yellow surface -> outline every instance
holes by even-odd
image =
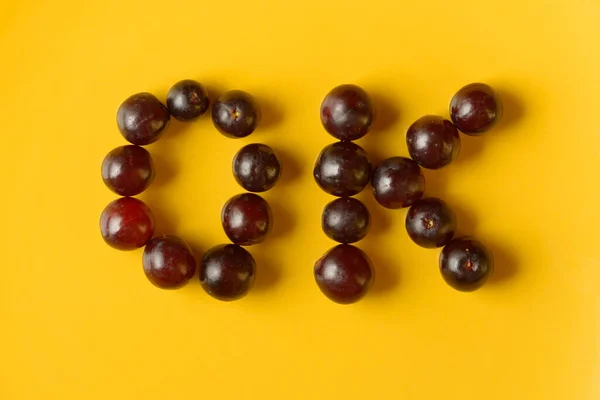
[[[600,255],[599,124],[600,94],[600,3],[596,0],[552,1],[367,1],[136,1],[52,2],[39,0],[0,6],[2,178],[1,219],[2,271],[0,283],[0,399],[596,399],[600,398]],[[380,111],[375,130],[359,142],[375,159],[407,154],[404,134],[410,123],[428,112],[446,115],[449,99],[461,85],[480,80],[495,86],[507,104],[503,123],[484,138],[463,137],[463,150],[457,162],[439,172],[427,172],[428,194],[444,197],[457,211],[461,232],[475,234],[495,252],[498,270],[492,281],[477,293],[461,294],[444,285],[437,268],[438,251],[421,249],[410,242],[404,228],[405,211],[377,208],[368,191],[362,194],[374,217],[372,233],[359,245],[372,257],[377,274],[374,290],[356,306],[338,306],[321,295],[313,280],[312,265],[332,244],[320,231],[320,210],[329,199],[312,180],[312,164],[321,148],[334,140],[321,127],[317,110],[325,93],[338,83],[357,83],[371,93]],[[218,219],[223,201],[240,191],[230,172],[231,157],[244,143],[263,142],[275,147],[284,161],[285,175],[266,196],[274,209],[276,224],[271,240],[250,249],[258,263],[257,284],[249,296],[235,303],[220,303],[204,293],[196,278],[180,292],[160,291],[148,283],[141,270],[141,251],[119,252],[105,246],[97,229],[100,210],[115,197],[100,181],[100,161],[109,150],[124,143],[115,124],[116,107],[131,93],[150,90],[164,100],[169,85],[183,78],[198,78],[216,93],[237,87],[255,94],[265,111],[265,123],[250,137],[236,142],[219,135],[207,117],[190,125],[174,123],[163,139],[148,148],[157,161],[157,181],[143,197],[158,214],[158,231],[181,235],[201,251],[226,240]]]

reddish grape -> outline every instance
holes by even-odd
[[[367,255],[361,250],[351,245],[345,244],[341,244],[329,250],[322,258],[318,260],[314,268],[314,273],[317,284],[324,295],[334,302],[342,304],[348,304],[353,303],[361,299],[368,291],[372,285],[374,280],[374,272],[370,261]]]
[[[245,193],[234,196],[227,201],[222,210],[221,218],[223,227],[227,236],[233,243],[244,246],[257,244],[265,240],[272,228],[273,219],[271,209],[267,202],[260,196],[252,193]]]
[[[375,170],[372,177],[371,182],[373,194],[378,203],[384,207],[392,209],[396,209],[410,206],[424,195],[425,187],[425,179],[419,166],[415,161],[404,157],[392,157],[383,161]]]
[[[454,239],[447,244],[443,249],[440,255],[440,269],[443,279],[452,287],[457,290],[466,292],[475,290],[482,286],[493,273],[494,269],[494,264],[492,255],[482,243],[471,237],[466,236]]]
[[[117,112],[117,123],[120,131],[126,140],[135,145],[147,145],[156,141],[159,139],[169,123],[170,117],[168,109],[153,95],[149,93],[139,93],[129,97],[122,103]]]
[[[438,116],[427,115],[414,122],[409,128],[406,137],[410,157],[423,167],[429,169],[438,169],[448,164],[458,156],[461,146],[458,131],[450,121]]]
[[[336,87],[327,94],[321,105],[320,115],[322,124],[328,133],[340,140],[352,141],[363,137],[368,131],[374,119],[374,108],[371,100],[367,93],[361,88],[355,85],[345,84]]]
[[[364,238],[367,234],[370,228],[370,215],[368,210],[362,202],[354,198],[349,197],[345,198],[338,198],[327,204],[324,209],[322,215],[322,229],[329,238],[341,243],[354,243]]]
[[[237,90],[232,90],[219,97],[212,109],[212,119],[215,126],[223,135],[232,138],[242,138],[251,134],[256,128],[260,121],[261,115],[260,110],[251,95],[243,91]]]
[[[245,190],[252,192],[263,192],[272,188],[280,177],[282,168],[279,160],[274,152],[269,146],[263,144],[253,143],[245,146],[238,151],[233,160],[233,173],[236,180]]]
[[[203,288],[208,294],[217,299],[225,301],[230,301],[239,299],[245,296],[252,287],[255,279],[255,275],[256,265],[255,261],[249,252],[240,246],[232,244],[214,246],[206,253],[201,264],[199,277]]]
[[[362,191],[369,182],[372,170],[372,165],[365,150],[359,146],[351,142],[336,142],[325,147],[319,155],[314,167],[313,173],[316,183],[327,193],[341,197],[345,197],[354,195]]]
[[[480,135],[490,129],[501,119],[503,112],[503,105],[500,98],[494,90],[488,85],[481,83],[472,83],[460,89],[451,100],[450,111],[451,119],[459,130],[468,135]]]
[[[173,85],[168,92],[167,101],[167,106],[169,111],[174,118],[181,121],[190,121],[200,116],[206,112],[210,103],[207,92],[203,85],[193,80],[181,80]]]
[[[443,247],[453,238],[456,227],[456,221],[455,214],[445,202],[437,198],[425,198],[419,200],[412,205],[407,214],[405,226],[409,235],[414,242],[420,246],[427,248]]]
[[[143,255],[143,266],[145,274],[152,284],[160,288],[167,289],[175,289],[183,286],[192,278],[195,273],[197,263],[192,251],[188,244],[177,236],[166,235],[151,239],[145,247]]]
[[[107,187],[116,193],[122,196],[133,196],[142,192],[150,186],[155,176],[154,164],[150,153],[142,147],[134,145],[127,145],[118,147],[109,152],[102,162],[102,178]]]
[[[123,197],[112,202],[103,210],[100,220],[100,226],[102,235],[106,243],[112,247],[121,250],[131,250],[142,247],[150,240],[153,234],[155,225],[154,216],[152,212],[148,206],[140,200],[129,197]]]

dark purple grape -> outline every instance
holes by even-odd
[[[416,161],[421,166],[428,169],[438,169],[448,164],[458,156],[461,146],[458,131],[450,121],[438,116],[427,115],[419,119],[409,127],[406,138],[409,153],[412,159]]]
[[[336,87],[327,94],[321,105],[320,114],[322,124],[328,133],[340,140],[349,141],[358,139],[366,135],[374,119],[374,108],[371,100],[367,93],[361,88],[355,85],[345,84]]]
[[[271,208],[265,200],[258,195],[251,193],[245,193],[234,196],[227,201],[222,210],[221,218],[224,230],[229,239],[235,244],[246,246],[260,243],[265,240],[272,228],[273,220]]]
[[[120,106],[117,112],[117,121],[118,127],[124,138],[131,143],[137,145],[147,145],[156,141],[159,139],[169,123],[170,117],[168,109],[153,95],[149,93],[138,93],[127,98]]]
[[[106,243],[112,247],[119,250],[131,250],[143,247],[152,237],[155,225],[154,215],[148,206],[140,200],[129,197],[123,197],[112,202],[103,210],[100,220],[100,225],[101,233]]]
[[[230,301],[239,299],[245,296],[252,287],[255,279],[256,264],[251,254],[246,250],[238,245],[230,244],[214,246],[206,253],[201,264],[199,277],[202,287],[208,294],[217,299],[224,301]]]
[[[440,255],[440,269],[443,279],[452,287],[457,290],[466,292],[475,290],[482,286],[493,273],[494,265],[492,254],[488,251],[484,245],[475,239],[467,236],[454,239],[447,244],[443,249]]]
[[[144,250],[143,257],[143,266],[146,277],[157,287],[165,289],[175,289],[184,286],[194,275],[196,270],[197,262],[189,245],[178,236],[165,235],[160,237],[156,237],[149,241]]]
[[[500,98],[494,90],[488,85],[481,83],[472,83],[460,89],[453,97],[450,104],[450,115],[452,120],[458,129],[464,133],[470,135],[480,135],[490,129],[501,119],[503,112],[503,105]]]
[[[103,180],[107,187],[116,193],[123,196],[133,196],[142,192],[150,186],[154,179],[155,173],[153,161],[149,152],[140,146],[132,145],[127,145],[118,147],[109,152],[103,161],[101,170]]]
[[[233,160],[233,173],[236,180],[245,190],[252,192],[263,192],[272,188],[280,177],[282,168],[279,160],[270,146],[256,143],[247,145],[238,151]]]
[[[351,245],[345,244],[341,244],[329,250],[322,258],[318,260],[314,268],[315,279],[318,286],[325,296],[336,303],[345,304],[353,303],[361,299],[368,291],[372,285],[374,280],[374,272],[370,261],[367,255],[361,250]]]
[[[406,216],[406,229],[411,239],[420,246],[427,248],[443,247],[453,238],[456,227],[456,221],[455,214],[445,202],[438,198],[423,198],[414,203],[409,210]]]
[[[261,113],[252,96],[244,91],[237,90],[233,90],[225,93],[218,98],[212,109],[212,119],[215,126],[223,135],[232,138],[242,138],[251,134],[255,129],[260,121]]]
[[[336,142],[325,147],[321,152],[315,164],[313,173],[316,183],[327,193],[341,197],[345,197],[354,195],[362,191],[369,182],[372,170],[372,165],[365,150],[359,146],[351,142]]]
[[[392,157],[385,160],[374,170],[371,182],[374,197],[378,203],[384,207],[392,209],[397,209],[410,206],[424,195],[425,187],[425,179],[419,166],[415,161],[404,157]]]
[[[196,81],[187,79],[180,81],[173,85],[168,92],[167,101],[167,106],[169,111],[174,118],[181,121],[190,121],[204,114],[207,110],[210,103],[207,92],[203,85]]]
[[[370,215],[368,210],[362,202],[354,198],[348,197],[333,200],[325,206],[322,215],[322,229],[329,238],[341,243],[354,243],[364,238],[367,234],[370,228]]]

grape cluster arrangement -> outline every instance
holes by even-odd
[[[316,160],[313,173],[316,182],[326,193],[339,197],[325,206],[322,215],[322,229],[327,236],[340,243],[328,251],[315,263],[314,272],[316,283],[325,296],[336,303],[349,304],[360,300],[374,284],[374,269],[367,255],[361,250],[351,244],[364,238],[369,231],[370,215],[367,207],[353,196],[361,192],[370,182],[375,200],[382,206],[389,209],[409,208],[405,223],[408,234],[414,243],[425,248],[442,248],[439,260],[441,275],[448,285],[460,291],[473,291],[482,286],[494,271],[493,255],[481,242],[471,236],[455,237],[456,217],[449,205],[440,198],[424,197],[426,184],[422,169],[438,169],[447,165],[457,157],[461,146],[459,132],[474,136],[483,135],[502,118],[503,108],[500,98],[490,86],[482,83],[474,83],[461,88],[450,101],[450,121],[440,116],[428,115],[421,117],[408,128],[406,141],[410,158],[398,156],[387,158],[374,169],[366,151],[353,142],[367,134],[375,117],[373,102],[363,89],[355,85],[341,85],[328,92],[321,105],[320,116],[324,129],[339,141],[324,148]]]
[[[162,289],[176,289],[186,285],[196,272],[198,262],[190,246],[182,238],[172,235],[154,236],[155,219],[152,211],[145,203],[134,197],[147,189],[154,180],[155,172],[151,155],[143,146],[156,142],[167,129],[171,117],[184,122],[193,121],[207,112],[211,103],[204,85],[192,80],[183,80],[172,86],[168,92],[166,106],[151,93],[140,93],[132,95],[121,104],[117,112],[117,123],[119,131],[130,144],[113,149],[103,160],[101,170],[103,180],[107,187],[122,197],[110,203],[101,213],[100,228],[104,241],[113,248],[120,250],[132,250],[144,247],[142,262],[144,273],[151,283]],[[281,164],[274,151],[267,145],[254,143],[245,146],[234,156],[232,167],[234,178],[247,192],[234,196],[227,201],[222,209],[221,220],[224,231],[232,243],[214,246],[205,253],[200,263],[199,279],[204,290],[214,298],[225,301],[235,300],[244,297],[253,286],[256,272],[256,261],[244,247],[263,242],[273,227],[273,217],[270,205],[257,193],[272,189],[282,172]],[[212,106],[212,121],[217,130],[227,138],[241,138],[251,135],[261,120],[260,110],[252,96],[243,91],[233,90],[223,93]]]
[[[368,133],[375,118],[375,108],[369,95],[360,87],[349,84],[337,86],[327,94],[321,105],[320,116],[324,129],[338,140],[321,151],[315,163],[313,173],[315,181],[322,190],[338,198],[325,205],[322,215],[322,229],[327,236],[340,244],[327,251],[313,267],[316,284],[328,298],[337,303],[350,304],[360,300],[373,285],[375,272],[367,254],[353,244],[366,237],[370,228],[370,213],[366,206],[354,197],[370,183],[375,200],[389,210],[409,207],[405,225],[409,236],[416,244],[425,248],[442,248],[439,265],[443,279],[452,287],[461,291],[472,291],[483,285],[494,270],[493,256],[482,243],[470,236],[455,238],[456,218],[451,208],[440,198],[425,197],[425,179],[421,168],[439,169],[454,161],[460,150],[460,132],[469,135],[481,135],[494,126],[502,116],[503,108],[499,96],[487,84],[475,83],[464,87],[455,94],[450,103],[450,121],[440,116],[427,115],[414,122],[407,131],[406,138],[410,158],[397,156],[388,158],[374,168],[365,150],[354,142]],[[193,80],[182,80],[169,89],[165,106],[155,95],[145,92],[132,95],[121,104],[117,112],[117,128],[130,144],[114,148],[102,161],[102,178],[107,187],[122,197],[110,203],[101,213],[100,230],[105,242],[117,250],[131,250],[144,247],[142,262],[144,273],[151,283],[162,289],[176,289],[185,285],[195,274],[198,262],[190,246],[182,238],[172,235],[154,236],[155,220],[152,210],[135,196],[146,190],[154,180],[155,172],[152,157],[144,147],[159,140],[167,128],[171,117],[184,122],[193,121],[207,112],[210,106],[209,96],[203,85]],[[231,243],[218,245],[208,250],[200,262],[199,280],[204,290],[214,298],[225,301],[240,299],[253,287],[257,263],[245,247],[263,242],[272,230],[273,215],[269,204],[258,194],[274,187],[282,172],[281,163],[272,148],[264,144],[254,143],[242,147],[233,157],[232,168],[235,180],[246,192],[233,196],[223,206],[221,214],[222,226]],[[261,112],[251,94],[233,89],[221,95],[212,106],[212,121],[217,130],[228,138],[244,138],[254,132],[261,119]]]

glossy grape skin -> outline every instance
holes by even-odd
[[[503,114],[503,104],[497,93],[488,85],[481,83],[472,83],[461,88],[453,97],[450,104],[450,115],[453,122],[460,131],[466,134],[475,136],[483,134],[494,126],[501,118]]]
[[[256,128],[261,118],[261,112],[254,99],[251,95],[243,91],[237,90],[233,90],[225,93],[218,98],[212,109],[212,119],[215,126],[220,133],[230,138],[242,138],[251,134]]]
[[[450,121],[438,116],[427,115],[414,122],[409,128],[406,137],[407,144],[410,156],[414,160],[421,166],[428,169],[438,169],[443,167],[451,162],[458,156],[461,146],[459,134],[456,128]]]
[[[272,228],[273,220],[271,208],[263,198],[253,193],[245,193],[234,196],[226,202],[222,210],[221,217],[223,227],[226,234],[231,241],[235,244],[246,246],[257,244],[265,240]]]
[[[272,188],[280,177],[282,170],[280,162],[272,148],[263,144],[254,143],[244,146],[234,157],[232,165],[233,173],[236,180],[245,190],[252,192],[263,192]]]
[[[200,268],[200,272],[199,276],[202,287],[207,293],[218,300],[227,301],[237,300],[245,296],[253,286],[255,278],[256,263],[251,254],[243,248],[234,244],[217,245],[210,249],[203,258]]]
[[[364,238],[367,234],[370,228],[370,214],[367,208],[362,202],[357,199],[349,197],[335,199],[327,204],[324,209],[322,215],[322,228],[325,234],[330,238],[341,243],[354,243]]]
[[[361,88],[355,85],[345,84],[336,87],[329,92],[324,99],[321,105],[320,112],[321,122],[328,133],[340,140],[348,141],[352,141],[360,138],[367,134],[374,118],[374,108],[371,100],[368,94]]]
[[[147,205],[141,201],[137,199],[129,197],[122,197],[112,202],[103,210],[100,220],[100,225],[101,233],[106,243],[112,247],[119,250],[132,250],[143,247],[153,236],[155,225],[155,221],[153,213]]]
[[[185,285],[194,275],[196,270],[197,262],[189,245],[179,237],[170,235],[166,235],[159,237],[155,237],[148,242],[144,250],[143,257],[143,268],[146,276],[152,284],[159,288],[166,289],[176,289]]]
[[[351,142],[336,142],[325,147],[321,152],[318,157],[314,167],[313,174],[316,182],[325,192],[338,197],[346,197],[354,195],[362,191],[369,182],[372,170],[372,165],[365,150],[359,146]]]
[[[372,188],[374,197],[379,204],[386,208],[393,209],[397,209],[410,206],[424,195],[425,187],[425,179],[421,169],[415,161],[404,157],[392,157],[385,160],[374,170],[371,181]]]
[[[122,196],[134,196],[146,190],[154,180],[155,174],[154,164],[150,153],[142,147],[134,145],[127,145],[118,147],[109,152],[102,162],[101,172],[103,180],[106,186],[114,192]]]
[[[484,284],[493,273],[494,269],[494,265],[493,256],[483,244],[472,237],[466,237],[454,238],[443,249],[440,255],[440,270],[443,278],[447,284],[457,290],[467,292],[476,290]]]
[[[413,204],[407,213],[405,225],[410,238],[419,246],[427,248],[435,248],[444,246],[451,240],[454,235],[456,227],[456,218],[454,213],[446,203],[438,198],[422,198]]]
[[[131,143],[137,145],[147,145],[157,141],[162,135],[169,124],[170,116],[168,109],[153,95],[149,93],[138,93],[127,98],[120,106],[117,112],[117,122],[119,130],[125,139]]]
[[[368,291],[371,287],[374,281],[374,271],[368,256],[361,250],[349,244],[340,244],[329,250],[322,258],[318,260],[314,268],[315,279],[318,286],[325,296],[336,303],[343,304],[348,304],[353,303],[361,299]]]
[[[210,102],[207,91],[203,85],[196,81],[187,79],[178,82],[171,87],[167,96],[167,106],[170,113],[174,118],[180,121],[190,121],[195,119],[204,114],[209,107]]]

